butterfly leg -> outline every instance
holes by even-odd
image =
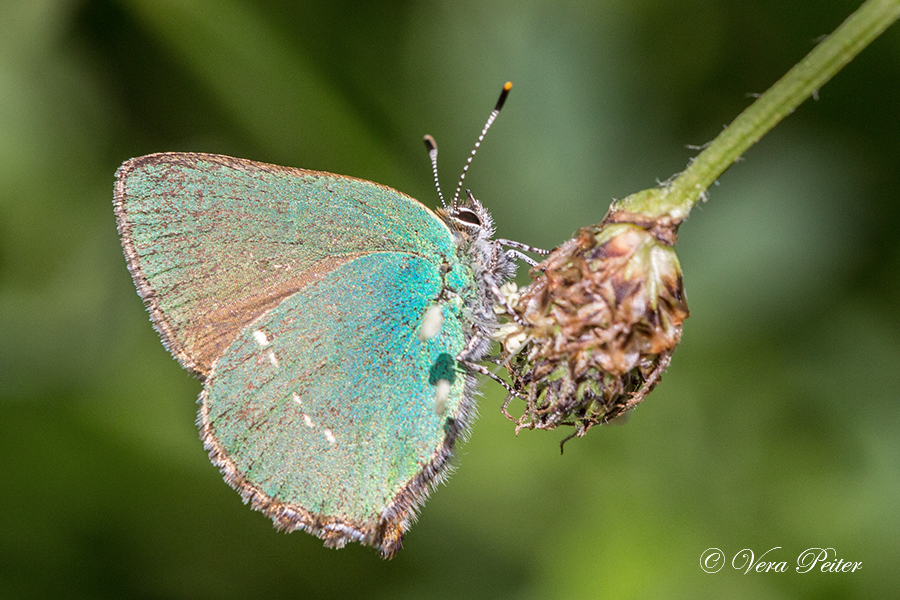
[[[522,261],[532,267],[537,267],[538,265],[537,261],[536,261],[522,252],[518,250],[514,249],[510,249],[505,252],[505,254],[508,260],[513,261],[517,259]]]
[[[541,255],[548,255],[550,251],[538,248],[522,243],[511,240],[499,238],[496,241],[502,246],[515,249],[520,251],[529,252]]]
[[[511,394],[516,395],[512,387],[505,381],[486,367],[477,363],[466,360],[459,360],[460,364],[461,364],[468,369],[475,372],[488,377],[500,384]]]
[[[483,279],[485,286],[493,297],[495,304],[502,310],[496,311],[522,326],[526,326],[526,324],[511,307],[507,296],[501,289],[500,284],[513,278],[515,274],[515,260],[518,258],[534,266],[537,264],[529,257],[516,250],[503,251],[501,240],[494,240],[489,260]],[[523,247],[528,247],[522,244]]]
[[[481,334],[475,333],[468,341],[465,347],[456,357],[457,362],[467,363],[473,360],[479,360],[486,354],[490,344],[490,339]]]
[[[483,340],[480,335],[475,334],[470,340],[466,347],[456,358],[457,362],[469,370],[491,378],[505,388],[510,395],[523,399],[510,385],[495,373],[486,367],[471,360],[471,357],[477,352]],[[488,358],[492,362],[496,362],[492,359]]]

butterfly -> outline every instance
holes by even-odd
[[[253,508],[266,514],[280,530],[305,530],[338,549],[351,540],[378,548],[386,558],[394,555],[429,491],[446,477],[455,441],[466,433],[475,413],[476,374],[492,374],[477,362],[487,355],[498,323],[494,307],[502,299],[498,288],[514,275],[517,259],[536,264],[520,251],[535,249],[507,240],[495,240],[492,216],[471,193],[460,194],[473,149],[451,202],[434,212],[407,195],[383,185],[350,177],[201,153],[159,153],[128,160],[117,170],[113,205],[128,267],[163,343],[183,367],[203,381],[198,420],[204,447],[227,481]],[[507,97],[512,84],[507,83],[476,144],[476,150]],[[428,135],[426,140],[437,184],[437,146]]]

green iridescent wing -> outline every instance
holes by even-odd
[[[386,556],[396,551],[414,509],[443,470],[456,435],[468,420],[472,402],[465,377],[457,377],[443,367],[465,347],[463,303],[460,299],[474,287],[470,268],[459,263],[452,234],[438,217],[415,200],[385,186],[351,178],[212,155],[170,153],[131,159],[119,169],[114,202],[129,268],[164,342],[181,363],[205,380],[200,419],[205,445],[229,482],[284,529],[307,529],[337,547],[352,539],[379,547]],[[423,340],[419,334],[426,311],[440,304],[445,319],[438,333]],[[438,395],[436,371],[452,385]]]

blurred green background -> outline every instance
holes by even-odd
[[[421,135],[431,132],[439,142],[444,187],[451,187],[504,81],[516,83],[466,182],[494,213],[500,236],[550,248],[602,217],[610,200],[647,187],[684,167],[696,146],[706,142],[858,6],[858,0],[692,0],[348,1],[4,0],[0,13],[0,598],[501,597],[530,598],[843,598],[900,596],[895,562],[900,553],[900,393],[900,256],[897,227],[900,217],[900,30],[895,26],[743,158],[681,228],[679,246],[692,316],[664,381],[624,426],[597,428],[559,453],[558,442],[568,431],[521,433],[499,413],[503,390],[487,382],[471,440],[459,447],[458,472],[428,501],[396,560],[385,562],[370,548],[325,549],[311,535],[276,533],[265,517],[246,508],[205,457],[194,423],[199,386],[163,349],[133,288],[118,241],[111,202],[114,170],[129,157],[157,151],[207,151],[357,176],[399,188],[433,206],[437,203]],[[702,572],[699,557],[709,547],[721,548],[728,561],[743,548],[789,564],[787,573]],[[809,547],[834,547],[839,558],[864,564],[858,573],[794,573],[796,557]]]

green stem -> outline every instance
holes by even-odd
[[[653,217],[667,215],[679,221],[685,218],[710,185],[749,148],[808,97],[816,91],[900,16],[900,0],[867,0],[864,4],[785,75],[745,110],[707,147],[697,156],[685,170],[661,190],[640,192],[615,204],[616,210],[626,210]]]

